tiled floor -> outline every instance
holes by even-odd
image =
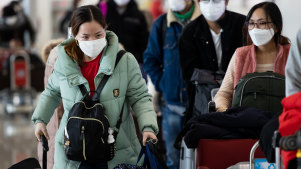
[[[6,169],[12,165],[16,163],[29,157],[35,157],[36,159],[37,153],[37,142],[34,136],[34,129],[33,125],[30,120],[31,115],[25,116],[18,115],[12,118],[8,117],[2,113],[0,113],[0,169]]]

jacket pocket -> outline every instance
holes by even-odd
[[[65,80],[61,82],[60,85],[61,96],[64,102],[65,101],[72,102],[74,103],[77,95],[78,95],[79,89],[77,86],[70,87],[68,84],[67,80]]]
[[[163,63],[163,67],[165,70],[166,72],[166,69],[170,69],[168,68],[174,66],[177,66],[173,64],[179,64],[175,62],[179,61],[178,60],[179,54],[177,42],[169,42],[171,43],[167,43],[164,47],[164,52]]]
[[[176,48],[177,44],[177,42],[168,42],[168,43],[164,45],[163,49],[166,50],[168,50]]]

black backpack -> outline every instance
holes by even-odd
[[[194,84],[195,89],[194,92],[194,99],[190,100],[194,100],[193,109],[193,111],[191,115],[187,114],[188,119],[189,118],[202,115],[203,114],[209,113],[208,104],[212,99],[211,93],[212,89],[219,88],[222,81],[224,77],[224,72],[217,71],[215,72],[210,70],[202,69],[195,68],[190,80],[192,84]]]
[[[282,112],[282,108],[281,101],[285,96],[285,76],[269,71],[268,72],[256,73],[258,72],[253,73],[249,73],[240,79],[238,83],[235,88],[235,91],[232,103],[232,107],[243,107],[245,106],[250,107],[254,107],[263,110],[274,112]]]
[[[70,111],[69,110],[68,121],[64,133],[64,148],[66,156],[71,160],[78,161],[106,162],[111,160],[114,157],[116,149],[116,140],[117,132],[121,124],[123,111],[123,105],[116,127],[117,131],[114,131],[110,126],[109,121],[107,117],[104,112],[104,106],[100,103],[99,96],[110,76],[111,75],[104,75],[104,76],[91,100],[89,93],[83,84],[79,85],[80,90],[83,96],[82,100],[74,104]],[[115,68],[121,58],[126,52],[122,50],[117,54],[117,58],[115,64]]]

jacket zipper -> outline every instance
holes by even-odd
[[[86,160],[85,148],[85,133],[84,135],[85,128],[86,127],[82,126],[81,131],[83,138],[83,156],[86,161],[87,159]]]

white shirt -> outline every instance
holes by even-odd
[[[223,32],[222,28],[218,34],[217,34],[212,30],[210,28],[210,30],[212,37],[215,47],[217,58],[218,63],[218,67],[221,71],[222,52],[221,36],[222,31]]]

